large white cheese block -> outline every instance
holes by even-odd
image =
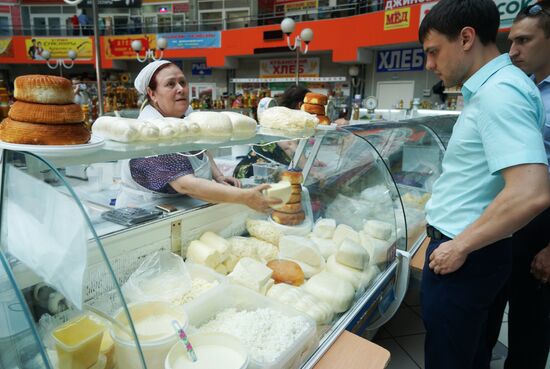
[[[139,140],[140,135],[139,130],[128,122],[133,119],[104,116],[97,119],[92,126],[92,132],[100,137],[111,140],[121,142],[131,142]]]
[[[348,238],[357,243],[360,243],[358,232],[356,232],[353,228],[349,226],[344,224],[339,224],[336,228],[334,232],[333,239],[337,246],[339,247],[345,238]]]
[[[313,234],[317,237],[325,239],[332,239],[334,232],[336,228],[336,223],[334,219],[325,218],[327,219],[320,218],[316,222],[313,229]]]
[[[210,231],[208,231],[201,236],[199,240],[213,248],[219,252],[221,256],[222,262],[229,256],[230,251],[231,247],[229,241]]]
[[[360,270],[363,270],[365,266],[369,264],[369,255],[364,247],[348,238],[346,238],[341,244],[335,256],[336,261],[347,266]]]
[[[391,236],[392,232],[392,227],[390,223],[385,222],[377,220],[367,220],[364,225],[363,230],[364,232],[373,237],[382,240],[389,240]]]
[[[388,250],[392,244],[390,242],[384,241],[370,236],[363,231],[359,232],[361,241],[361,245],[366,249],[370,257],[370,264],[374,265],[386,262],[388,259]]]
[[[282,258],[289,258],[301,261],[308,264],[313,267],[321,267],[324,263],[324,259],[314,242],[307,238],[299,236],[284,236],[280,239],[279,246],[279,256]]]
[[[351,306],[354,296],[355,291],[353,285],[349,282],[334,274],[329,272],[323,272],[314,276],[305,283],[304,288],[310,293],[319,299],[329,304],[334,312],[339,313],[346,311]]]
[[[282,235],[281,231],[274,225],[267,221],[263,220],[251,219],[246,219],[246,228],[250,235],[259,239],[270,243],[278,247],[280,239]]]
[[[335,254],[338,249],[335,242],[331,239],[326,239],[313,236],[313,232],[309,237],[316,245],[319,250],[324,258],[326,259],[331,255]]]
[[[265,265],[251,258],[246,257],[239,260],[234,269],[228,276],[231,281],[251,289],[259,293],[265,290],[266,286],[271,278],[273,271]]]
[[[360,270],[356,269],[340,263],[336,259],[334,254],[328,258],[326,265],[326,271],[333,273],[338,276],[347,281],[351,283],[356,291],[360,286],[361,282],[363,278],[364,272]]]
[[[187,116],[186,120],[191,123],[196,123],[200,127],[201,133],[200,131],[201,136],[210,137],[227,137],[231,136],[232,132],[232,125],[230,119],[225,115],[220,113],[214,112],[210,112],[203,111],[199,112],[194,112]]]
[[[277,106],[265,110],[260,117],[260,125],[267,128],[283,130],[297,130],[312,129],[316,127],[319,122],[318,118],[314,115],[298,110],[291,109],[284,107]]]
[[[317,274],[321,272],[325,269],[325,263],[324,259],[322,265],[315,267],[308,264],[302,261],[295,259],[290,258],[286,258],[284,259],[292,261],[298,264],[302,270],[306,279],[308,279]]]
[[[282,201],[280,204],[272,205],[271,204],[271,208],[275,209],[279,209],[285,205],[289,200],[291,195],[292,189],[290,182],[285,181],[281,181],[277,183],[269,184],[271,188],[264,190],[264,196],[271,198],[279,199]]]
[[[222,262],[222,257],[220,253],[215,249],[204,243],[198,240],[193,240],[190,244],[187,250],[187,259],[197,264],[205,265],[213,269]]]
[[[256,131],[257,123],[254,119],[239,113],[226,111],[220,112],[229,118],[231,122],[232,126],[233,134],[238,133],[243,134],[248,133],[252,133]]]

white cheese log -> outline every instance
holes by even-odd
[[[221,254],[222,262],[229,256],[231,247],[230,242],[225,239],[214,233],[215,232],[208,231],[201,236],[199,240],[217,250]]]
[[[325,219],[321,218],[316,221],[313,230],[313,234],[317,237],[325,239],[332,239],[336,228],[336,223],[334,219]]]
[[[339,224],[336,228],[334,232],[333,239],[337,246],[339,247],[345,238],[348,238],[357,243],[360,243],[358,232],[356,232],[353,228],[349,226],[344,224]]]
[[[198,240],[193,240],[190,244],[188,248],[186,256],[188,260],[197,264],[201,264],[209,267],[213,269],[219,264],[221,263],[221,254],[217,250],[202,242]]]
[[[301,261],[313,267],[321,267],[324,263],[324,259],[314,242],[307,238],[299,236],[284,236],[280,239],[279,246],[279,256],[282,258],[289,258]]]
[[[257,122],[253,119],[249,117],[239,113],[226,111],[220,112],[229,118],[231,122],[232,126],[233,134],[238,133],[243,134],[248,133],[255,132],[257,126]]]
[[[310,239],[314,242],[324,258],[326,259],[331,255],[335,254],[337,252],[338,248],[335,242],[331,239],[326,239],[317,237],[312,235],[311,237],[310,235]]]
[[[111,140],[121,142],[132,142],[138,140],[140,135],[138,130],[133,127],[129,122],[130,118],[123,118],[103,116],[97,119],[92,126],[92,132],[100,137]]]
[[[284,107],[277,106],[268,109],[263,112],[259,119],[260,125],[267,128],[285,130],[296,130],[313,129],[318,125],[319,121],[315,115],[298,110],[291,109]]]
[[[139,133],[139,140],[153,140],[158,139],[160,134],[158,128],[149,122],[137,120],[130,120],[129,122],[130,126],[137,130]]]
[[[319,299],[329,304],[335,313],[340,313],[346,311],[351,306],[354,296],[355,291],[352,284],[338,276],[329,272],[323,272],[314,276],[305,283],[304,288],[310,293]]]
[[[148,122],[154,126],[159,129],[159,136],[164,139],[173,138],[177,135],[176,131],[172,125],[165,122],[164,119],[160,118],[156,119],[148,121]]]
[[[369,262],[369,255],[364,247],[348,238],[346,238],[342,243],[339,248],[335,255],[335,260],[341,264],[360,270],[362,270],[367,266]]]
[[[230,120],[227,116],[220,113],[214,112],[200,111],[202,112],[194,112],[185,118],[190,122],[198,124],[200,128],[200,135],[207,137],[227,137],[231,136],[232,132],[232,125]]]
[[[282,233],[272,224],[267,221],[263,220],[251,219],[246,219],[246,228],[250,235],[259,239],[270,243],[278,247]]]
[[[391,236],[392,232],[392,227],[390,223],[385,222],[377,220],[367,220],[364,224],[363,231],[372,237],[382,240],[389,240]]]

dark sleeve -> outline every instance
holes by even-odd
[[[172,181],[184,175],[194,174],[192,166],[188,158],[182,155],[176,154],[167,154],[152,157],[144,158],[131,159],[129,164],[132,177],[135,182],[144,187],[150,190],[157,192],[174,194],[178,193],[168,184]]]

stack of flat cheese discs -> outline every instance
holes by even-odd
[[[271,217],[276,223],[284,225],[297,225],[302,224],[305,218],[305,214],[302,208],[301,199],[301,193],[302,191],[301,184],[303,180],[303,176],[301,170],[289,170],[282,173],[280,180],[283,181],[287,181],[291,183],[291,195],[289,201],[272,212]]]
[[[0,125],[0,140],[11,143],[42,145],[70,145],[87,143],[91,136],[89,131],[83,123],[84,117],[81,107],[73,102],[74,95],[71,82],[67,79],[61,77],[42,75],[28,75],[15,78],[15,86],[14,95],[17,100],[10,109],[8,118],[4,119]]]
[[[301,107],[301,110],[316,115],[319,120],[319,124],[324,125],[330,125],[330,120],[326,113],[325,107],[327,103],[328,99],[326,95],[319,94],[315,93],[307,93],[304,98],[304,102]]]

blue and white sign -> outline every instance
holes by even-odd
[[[221,32],[217,31],[211,32],[194,32],[172,33],[157,34],[157,40],[162,37],[168,40],[168,49],[183,49],[206,48],[221,48]]]
[[[200,76],[208,75],[212,75],[212,68],[207,67],[206,63],[192,63],[192,75],[202,75]]]
[[[378,52],[376,71],[379,72],[391,72],[414,71],[419,71],[424,69],[425,54],[421,48],[409,48],[405,49],[383,50]]]

